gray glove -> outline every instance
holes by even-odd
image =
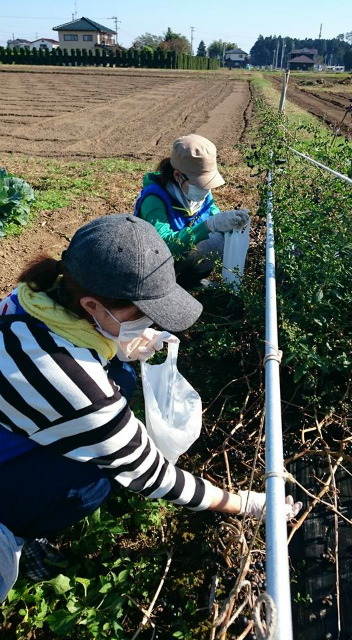
[[[223,233],[234,229],[238,231],[242,229],[245,225],[249,223],[250,219],[249,215],[248,210],[231,210],[229,211],[219,212],[219,213],[207,219],[206,222],[208,228],[210,232],[221,232]]]

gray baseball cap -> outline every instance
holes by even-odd
[[[185,330],[197,320],[202,311],[202,305],[176,283],[173,258],[166,244],[151,224],[139,218],[126,214],[113,214],[95,219],[77,230],[72,239],[64,255],[64,265],[72,277],[78,284],[92,293],[113,299],[128,299],[163,329],[173,332]]]

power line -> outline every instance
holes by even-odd
[[[5,19],[18,19],[25,20],[23,19],[34,20],[51,20],[49,21],[59,20],[63,19],[62,16],[60,18],[50,17],[51,18],[47,17],[21,16],[0,16],[0,18]]]

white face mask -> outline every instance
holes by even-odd
[[[210,192],[210,190],[204,189],[201,188],[191,184],[189,184],[188,187],[188,192],[187,194],[185,193],[186,198],[190,201],[193,202],[200,202],[204,200],[208,195]]]
[[[119,335],[116,336],[104,330],[93,315],[97,329],[103,336],[116,342],[118,347],[117,357],[121,360],[130,360],[129,356],[136,348],[143,339],[142,335],[145,330],[153,324],[153,320],[146,316],[130,321],[124,321],[120,322],[109,310],[104,307],[105,310],[108,314],[120,327]]]

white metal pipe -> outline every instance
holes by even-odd
[[[266,557],[267,591],[274,601],[276,609],[276,625],[275,640],[292,640],[292,620],[286,518],[284,505],[285,501],[285,483],[283,475],[283,452],[279,364],[276,292],[274,236],[272,212],[273,210],[271,172],[268,172],[268,181],[267,229],[266,244],[266,320],[265,337],[266,341],[265,392],[266,414],[265,420],[266,440]]]
[[[300,152],[294,149],[295,148],[288,147],[293,153],[303,158],[316,166],[329,172],[335,176],[351,184],[352,184],[352,179],[345,175],[338,172],[319,162]]]

